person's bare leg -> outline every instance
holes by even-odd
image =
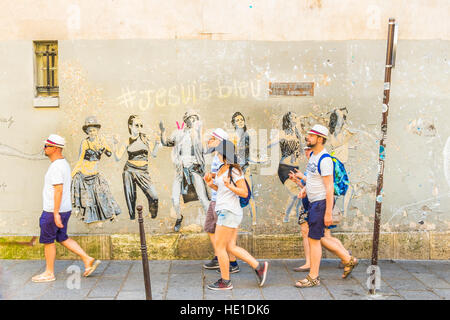
[[[76,241],[70,238],[68,238],[68,239],[60,243],[62,244],[62,245],[71,251],[79,256],[82,260],[85,266],[85,268],[87,268],[91,267],[95,260],[95,258],[91,257],[80,247]]]
[[[215,247],[215,234],[213,233],[208,233],[208,235],[210,238],[210,240],[212,244],[215,256],[217,257],[217,255]],[[228,252],[229,260],[232,261],[236,261],[236,257],[233,255],[229,253]],[[237,239],[232,240],[235,242],[236,240]]]
[[[44,273],[41,275],[54,276],[54,267],[56,256],[56,247],[55,243],[51,243],[49,244],[44,244],[44,251],[46,263],[46,269]]]
[[[349,262],[350,260],[350,255],[347,250],[339,239],[332,236],[331,233],[330,229],[325,229],[325,235],[321,240],[322,245],[329,251],[333,252],[336,255],[340,258],[342,263],[345,264]]]
[[[309,275],[312,279],[316,279],[319,275],[319,271],[322,254],[322,252],[321,241],[315,239],[309,238],[310,250],[310,270]]]
[[[230,241],[228,244],[227,251],[235,256],[235,257],[240,259],[244,261],[250,265],[253,269],[255,269],[259,266],[259,262],[243,248],[236,246],[236,245],[235,241]],[[232,239],[236,239],[237,237],[237,228],[233,230]]]
[[[321,243],[325,248],[333,253],[339,257],[344,264],[348,263],[350,260],[350,256],[347,250],[339,245],[333,240],[331,236],[327,237],[322,237],[321,242],[320,240]]]
[[[229,257],[227,253],[227,249],[228,243],[232,241],[233,235],[233,229],[228,227],[220,226],[216,226],[215,241],[215,245],[216,253],[220,267],[221,277],[224,280],[230,280],[229,271]]]
[[[307,223],[303,223],[300,225],[301,231],[302,239],[304,249],[305,259],[306,260],[304,265],[300,266],[301,269],[305,269],[310,268],[310,247],[309,240],[308,236],[309,228]]]
[[[213,247],[214,253],[215,251],[215,234],[213,233],[207,233],[210,239],[211,243]]]
[[[327,237],[331,240],[335,242],[342,250],[344,250],[348,251],[344,246],[341,241],[337,238],[332,236],[331,231],[330,229],[325,229],[325,233],[324,231],[325,237]]]

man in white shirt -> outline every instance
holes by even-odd
[[[69,164],[63,156],[62,151],[65,145],[65,139],[57,135],[53,134],[45,141],[44,152],[51,162],[44,179],[43,198],[43,211],[40,220],[40,229],[41,229],[39,242],[44,244],[44,250],[46,262],[46,271],[32,278],[32,282],[49,282],[55,280],[54,271],[54,266],[56,255],[56,251],[55,240],[80,257],[85,265],[85,271],[83,275],[87,277],[96,269],[100,262],[91,257],[79,246],[77,242],[67,236],[67,228],[72,208],[70,191],[71,189],[71,169]]]
[[[320,262],[322,254],[321,240],[324,236],[325,227],[332,225],[332,211],[334,204],[334,165],[332,160],[324,146],[328,135],[328,129],[321,125],[315,125],[308,133],[306,138],[307,146],[312,148],[312,153],[308,162],[306,172],[307,179],[306,184],[306,194],[309,201],[308,225],[309,227],[308,237],[310,248],[310,268],[309,273],[306,278],[297,282],[295,287],[312,287],[320,284],[319,272]],[[349,256],[345,249],[335,243],[329,242],[329,249],[339,256],[345,265],[343,278],[347,277],[358,263],[357,259]]]

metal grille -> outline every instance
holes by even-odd
[[[59,91],[57,76],[57,61],[58,53],[57,42],[35,42],[35,48],[37,71],[37,80],[36,89],[39,94],[56,95]]]

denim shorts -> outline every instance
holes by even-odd
[[[218,216],[217,223],[215,224],[222,226],[232,228],[238,228],[243,218],[243,216],[241,215],[237,215],[230,211],[225,209],[216,212]]]
[[[67,230],[68,222],[72,211],[64,212],[60,212],[61,220],[64,228],[58,228],[54,221],[54,216],[53,212],[49,212],[43,211],[39,221],[40,223],[40,230],[41,228],[39,242],[45,244],[54,243],[55,239],[58,242],[62,242],[68,239]]]

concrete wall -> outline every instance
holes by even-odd
[[[191,2],[169,1],[157,10],[171,13],[169,17],[158,14],[152,1],[106,1],[69,3],[62,1],[50,5],[37,1],[19,1],[6,5],[0,24],[0,94],[2,104],[0,114],[0,235],[38,235],[43,177],[49,164],[41,154],[44,139],[52,132],[66,136],[68,144],[65,154],[72,167],[77,160],[80,143],[85,136],[81,128],[87,115],[95,115],[102,125],[101,132],[109,142],[116,133],[123,139],[127,137],[127,119],[130,114],[139,114],[144,121],[144,132],[157,133],[159,120],[163,120],[169,132],[176,129],[176,123],[188,108],[194,108],[200,114],[204,130],[220,126],[232,133],[231,116],[236,110],[244,113],[249,129],[267,129],[258,139],[268,138],[271,129],[281,129],[281,118],[288,111],[296,112],[303,135],[317,121],[328,126],[331,111],[345,107],[348,111],[345,127],[353,134],[346,145],[338,142],[327,147],[349,154],[345,162],[354,191],[348,213],[338,232],[372,232],[378,158],[387,27],[387,17],[395,17],[399,23],[399,37],[396,66],[392,73],[392,79],[382,216],[382,232],[439,232],[448,240],[450,204],[449,194],[450,182],[449,98],[448,23],[444,15],[448,6],[447,1],[399,1],[389,6],[380,1],[367,2],[297,1],[279,9],[274,1],[257,1],[252,4],[231,2],[220,9],[214,1]],[[253,173],[258,211],[257,225],[253,227],[246,209],[242,229],[257,234],[292,234],[299,231],[293,212],[289,223],[282,222],[288,196],[277,175],[275,161],[268,165],[253,165]],[[32,40],[59,39],[60,109],[33,108],[33,57]],[[70,224],[70,233],[79,235],[112,234],[130,234],[138,232],[137,221],[129,221],[122,186],[122,170],[124,163],[103,156],[100,168],[122,210],[119,221],[88,225],[72,217]],[[171,159],[171,149],[161,148],[156,159],[150,159],[150,174],[160,197],[160,210],[157,220],[146,219],[146,231],[151,234],[166,234],[171,232],[175,218],[170,199],[174,170]],[[274,97],[268,95],[268,82],[287,82],[312,81],[315,85],[313,97]],[[183,206],[185,232],[200,232],[204,217],[199,202]],[[142,192],[138,190],[138,201],[146,206]]]
[[[225,40],[262,40],[277,41],[377,39],[386,39],[386,23],[390,17],[395,17],[401,26],[400,39],[448,39],[450,34],[447,16],[450,4],[444,0],[397,0],[393,1],[375,0],[358,1],[350,0],[291,0],[287,1],[267,0],[244,1],[238,0],[219,1],[215,0],[169,0],[165,1],[151,0],[78,0],[74,1],[19,0],[3,3],[0,15],[0,38],[6,40],[27,39],[153,39],[202,39]]]

